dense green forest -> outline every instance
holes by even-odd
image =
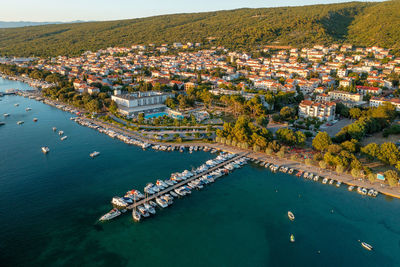
[[[299,47],[315,44],[324,44],[350,42],[360,45],[377,45],[396,48],[400,48],[400,0],[384,2],[353,2],[338,4],[272,8],[248,9],[241,9],[225,11],[184,14],[167,15],[136,19],[113,21],[50,25],[5,29],[0,29],[0,55],[33,56],[78,55],[87,50],[96,50],[112,46],[128,46],[135,44],[186,42],[207,42],[207,37],[215,37],[214,45],[221,45],[234,49],[249,49],[268,44],[281,45],[290,45]]]

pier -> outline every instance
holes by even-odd
[[[199,178],[220,168],[230,163],[246,156],[249,153],[240,153],[234,157],[211,168],[199,174],[194,175],[194,176],[180,182],[161,191],[137,202],[128,206],[126,209],[133,209],[138,206],[142,205],[145,203],[155,199],[160,196],[166,194],[171,191],[175,189],[185,185],[194,180]]]

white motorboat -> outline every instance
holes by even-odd
[[[60,136],[64,134],[64,132],[60,130],[58,133]]]
[[[3,116],[5,117],[9,117],[11,115],[7,113],[4,113]]]
[[[348,191],[352,191],[354,188],[355,187],[351,185],[348,187]]]
[[[67,139],[67,136],[64,136],[59,139],[62,141],[63,141]]]
[[[124,208],[128,206],[128,204],[120,197],[113,197],[112,201],[110,202],[114,205],[118,207]]]
[[[169,205],[167,203],[164,199],[160,198],[156,198],[156,202],[160,207],[165,208]]]
[[[361,246],[367,250],[371,251],[372,249],[373,251],[373,247],[369,244],[365,242],[361,242]]]
[[[288,211],[288,217],[292,222],[295,218],[294,214],[290,211]]]
[[[102,221],[107,221],[112,219],[120,215],[122,213],[117,209],[115,208],[113,209],[109,212],[102,216],[99,220]]]
[[[94,158],[98,156],[99,154],[100,156],[100,152],[95,151],[91,153],[90,152],[90,157]]]
[[[47,147],[42,147],[41,149],[44,154],[46,154],[50,151],[49,147],[45,146]]]
[[[17,124],[19,125],[21,125],[25,122],[23,121],[18,121]]]
[[[134,221],[139,222],[141,219],[141,214],[134,209],[132,211],[132,216]]]

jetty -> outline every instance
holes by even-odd
[[[173,190],[185,185],[191,182],[192,181],[219,169],[230,163],[247,156],[246,155],[249,153],[242,153],[238,154],[232,158],[215,166],[210,168],[207,170],[201,173],[195,175],[174,185],[167,188],[157,193],[151,195],[146,198],[128,206],[127,207],[126,209],[133,209],[136,207],[155,199],[160,196],[168,193]]]

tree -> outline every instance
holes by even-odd
[[[337,165],[336,167],[336,171],[338,174],[342,174],[344,172],[345,168],[343,165]]]
[[[98,100],[96,99],[92,99],[94,100],[90,100],[87,104],[86,102],[85,108],[91,112],[96,112],[100,110],[100,104]]]
[[[400,159],[400,152],[396,145],[394,143],[390,142],[385,142],[387,143],[382,144],[380,148],[380,152],[378,156],[379,159],[383,162],[390,165],[395,165]]]
[[[280,115],[283,120],[287,120],[294,119],[294,117],[296,114],[296,110],[294,108],[287,106],[283,107],[280,111]]]
[[[361,148],[361,152],[365,155],[371,160],[378,157],[380,153],[380,146],[375,143],[371,143],[367,145],[366,146]]]
[[[326,169],[327,165],[327,164],[324,160],[320,160],[319,163],[320,168],[325,169]]]
[[[356,169],[352,169],[351,171],[351,175],[355,178],[359,177],[360,175],[360,170]]]
[[[358,108],[352,108],[349,110],[349,114],[351,118],[355,119],[359,119],[361,117],[362,113],[362,111]]]
[[[328,146],[328,152],[332,153],[333,154],[338,154],[340,153],[342,149],[341,146],[334,144],[332,144]]]
[[[356,144],[355,142],[351,141],[346,141],[342,143],[341,142],[341,147],[345,150],[351,153],[355,153],[357,149]],[[358,141],[354,140],[355,141],[357,142]]]
[[[312,142],[312,145],[316,150],[321,151],[325,151],[328,147],[328,146],[332,144],[332,141],[330,137],[327,132],[318,132],[318,133],[315,137]]]
[[[367,177],[370,182],[373,183],[376,181],[376,175],[373,173],[369,173]]]
[[[397,172],[392,170],[389,170],[385,172],[384,175],[390,186],[393,187],[397,185],[398,185],[399,179],[398,173]]]
[[[110,112],[115,113],[117,112],[118,107],[115,101],[111,101],[109,108]]]

